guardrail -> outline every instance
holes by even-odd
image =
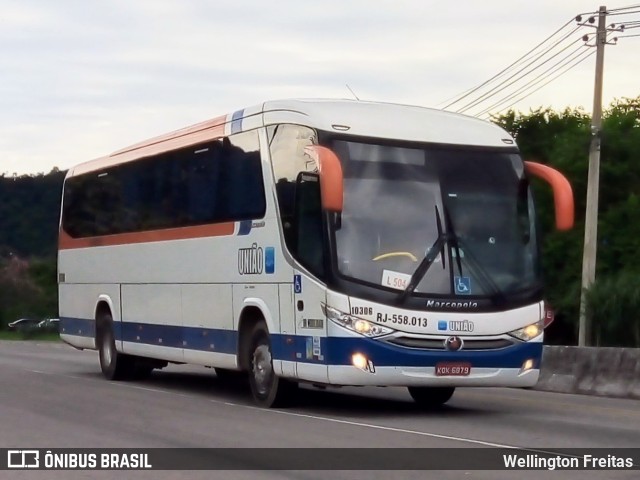
[[[563,346],[544,346],[540,379],[535,389],[563,393],[569,393],[640,399],[640,348],[583,347]]]

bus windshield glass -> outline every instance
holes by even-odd
[[[521,158],[514,149],[492,149],[468,147],[450,147],[375,139],[333,136],[328,143],[341,160],[344,174],[344,206],[340,222],[334,227],[338,272],[342,276],[384,288],[404,290],[420,264],[430,263],[417,285],[413,294],[488,297],[517,293],[541,287],[533,201]],[[435,244],[440,250],[431,263],[422,261]]]

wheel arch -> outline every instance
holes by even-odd
[[[105,318],[107,314],[111,315],[112,321],[115,321],[114,314],[115,310],[113,301],[109,295],[103,294],[97,298],[94,310],[95,328],[95,336],[96,348],[100,343],[100,339],[104,328],[108,328]],[[120,342],[116,341],[116,349]]]

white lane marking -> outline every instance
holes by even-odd
[[[215,403],[219,403],[231,406],[242,407],[253,410],[270,413],[316,420],[353,426],[383,430],[399,433],[423,436],[441,439],[457,441],[492,447],[515,449],[521,449],[521,447],[507,445],[465,438],[420,431],[404,429],[395,427],[357,422],[328,417],[284,411],[280,410],[268,409],[246,405],[223,402],[215,400],[210,400]]]
[[[407,434],[460,442],[489,447],[509,449],[562,456],[579,458],[578,456],[550,451],[496,443],[473,439],[420,431],[352,421],[314,415],[290,412],[281,410],[269,409],[211,399],[209,399],[210,402],[227,406],[243,408],[262,412],[315,420],[386,431],[397,433]],[[157,393],[171,394],[182,397],[192,398],[192,396],[167,390],[153,388],[143,387],[136,385],[114,382],[109,382],[115,385],[125,388],[129,388]],[[68,378],[98,382],[99,380],[91,379],[63,374],[58,374],[50,372],[44,372],[33,370],[27,370],[36,373],[61,376]]]
[[[467,438],[439,434],[428,432],[405,429],[345,420],[328,417],[297,413],[279,410],[261,408],[248,405],[236,404],[214,400],[210,400],[215,403],[255,410],[267,413],[271,413],[289,416],[306,418],[316,420],[356,426],[365,428],[369,428],[399,433],[415,435],[474,444],[489,447],[509,449],[568,457],[582,458],[576,455],[561,453],[545,450],[502,444]]]

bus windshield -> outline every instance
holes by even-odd
[[[341,159],[344,175],[344,206],[339,223],[334,226],[338,272],[341,276],[385,288],[405,290],[419,265],[431,263],[416,284],[414,294],[488,297],[526,291],[541,286],[533,201],[521,158],[514,149],[461,148],[364,138],[332,137],[329,145]],[[435,244],[440,251],[431,255],[433,261],[422,262]]]

